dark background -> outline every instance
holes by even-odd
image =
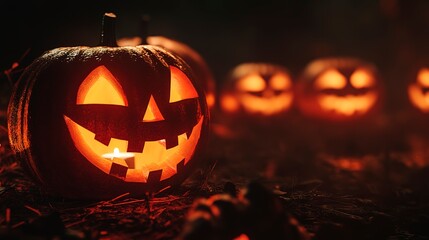
[[[280,64],[290,69],[295,78],[308,62],[318,57],[337,56],[352,56],[361,58],[371,62],[378,66],[388,91],[387,109],[396,109],[397,105],[404,104],[404,85],[411,70],[422,59],[429,55],[429,0],[357,0],[353,1],[337,0],[252,0],[231,0],[129,1],[27,1],[0,1],[0,25],[2,40],[0,47],[0,70],[6,70],[30,48],[29,54],[21,61],[21,66],[25,66],[46,50],[62,46],[97,45],[99,39],[101,18],[104,12],[114,12],[118,16],[117,29],[117,38],[138,35],[139,21],[143,13],[152,16],[149,28],[150,35],[161,35],[181,41],[191,46],[205,58],[213,72],[220,88],[228,71],[239,63],[253,61],[262,61]],[[0,91],[3,96],[9,94],[10,88],[2,74],[1,79]],[[3,99],[1,106],[6,104]]]

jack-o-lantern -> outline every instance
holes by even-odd
[[[166,49],[166,50],[175,54],[182,58],[188,63],[196,76],[197,79],[201,84],[205,92],[207,104],[210,110],[215,104],[216,97],[215,94],[215,81],[212,72],[208,65],[204,59],[196,50],[185,44],[181,42],[162,36],[149,36],[148,31],[149,16],[145,16],[142,17],[140,25],[140,36],[138,36],[127,38],[121,38],[117,41],[119,46],[135,46],[143,44],[147,44],[161,47]]]
[[[208,114],[204,93],[198,86],[191,70],[181,59],[159,47],[147,45],[132,47],[117,47],[114,31],[115,14],[105,14],[103,18],[103,30],[101,44],[96,47],[66,47],[50,50],[34,61],[24,72],[17,85],[9,105],[8,121],[10,141],[13,149],[38,180],[51,190],[65,197],[103,199],[127,192],[136,195],[155,191],[178,184],[189,175],[206,136],[208,125]]]
[[[415,107],[423,113],[429,113],[429,68],[427,67],[423,67],[418,70],[416,75],[415,77],[415,81],[412,81],[408,86],[408,97],[413,106]]]
[[[243,63],[234,68],[230,74],[222,91],[220,98],[220,104],[223,111],[227,113],[260,116],[275,116],[287,112],[291,107],[293,99],[292,82],[291,76],[287,70],[281,66],[267,63]]]
[[[302,113],[314,117],[330,120],[347,121],[369,115],[376,107],[380,100],[381,89],[380,82],[376,69],[372,64],[353,58],[327,58],[313,61],[305,68],[297,84],[297,100],[298,106]]]

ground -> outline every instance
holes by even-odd
[[[0,235],[2,239],[32,239],[55,236],[60,239],[176,239],[182,236],[185,224],[190,221],[188,213],[198,199],[228,192],[228,187],[241,191],[251,182],[258,182],[271,192],[277,201],[282,203],[284,214],[292,215],[313,239],[429,239],[429,182],[428,153],[429,139],[423,134],[400,131],[384,120],[376,127],[379,131],[366,127],[367,131],[359,131],[358,123],[352,131],[346,124],[331,130],[329,125],[323,125],[324,131],[315,133],[314,129],[302,125],[310,123],[302,121],[281,123],[277,121],[253,122],[248,124],[220,121],[221,117],[214,119],[203,162],[197,170],[179,187],[153,195],[134,198],[124,195],[105,201],[87,201],[69,200],[51,196],[31,180],[20,168],[19,159],[14,158],[9,148],[3,126],[1,134],[0,169]],[[288,239],[299,239],[292,236]]]

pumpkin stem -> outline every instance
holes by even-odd
[[[115,27],[116,15],[113,13],[106,13],[103,15],[102,24],[101,38],[100,41],[99,46],[118,47],[117,46]]]
[[[142,17],[140,23],[140,30],[141,44],[143,45],[147,45],[147,37],[149,36],[148,29],[150,18],[150,16],[148,15],[142,15]]]

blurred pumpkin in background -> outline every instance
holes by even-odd
[[[216,100],[216,95],[215,90],[216,86],[214,77],[210,68],[204,58],[197,51],[186,44],[163,36],[149,36],[148,28],[150,17],[144,14],[141,19],[139,36],[130,37],[126,37],[118,39],[118,46],[135,46],[143,44],[147,44],[161,47],[166,49],[166,50],[175,54],[182,58],[192,68],[197,80],[202,86],[205,92],[207,104],[210,110],[214,107]]]
[[[226,113],[239,115],[240,114],[252,116],[264,116],[266,117],[279,115],[287,112],[291,109],[294,95],[293,90],[293,84],[291,76],[288,70],[281,66],[268,63],[242,63],[233,69],[227,79],[221,93],[220,100],[221,109]]]
[[[306,67],[297,83],[297,100],[298,106],[302,113],[309,116],[327,120],[342,121],[353,120],[368,115],[375,110],[380,102],[381,96],[381,83],[376,68],[371,64],[355,58],[325,58],[315,60],[309,63]]]

